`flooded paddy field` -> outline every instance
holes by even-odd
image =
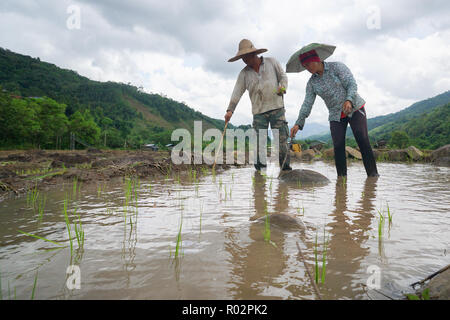
[[[449,264],[450,196],[450,168],[421,164],[378,163],[380,178],[367,178],[362,163],[351,162],[346,180],[336,178],[334,164],[318,161],[310,163],[294,163],[292,167],[318,171],[332,181],[324,186],[289,185],[277,180],[279,167],[272,163],[260,174],[251,166],[221,170],[214,174],[206,168],[176,172],[156,178],[116,177],[108,181],[79,182],[74,178],[46,191],[31,189],[25,194],[0,201],[0,274],[2,299],[307,299],[318,299],[305,268],[305,263],[314,277],[322,299],[384,299],[383,293],[395,299],[403,299],[405,293],[412,293],[410,285]],[[271,214],[286,214],[302,221],[299,229],[276,224]],[[304,257],[299,256],[298,244]]]

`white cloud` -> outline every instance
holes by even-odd
[[[243,38],[250,38],[256,46],[270,49],[265,55],[277,58],[283,65],[298,48],[311,42],[332,43],[338,47],[329,61],[342,61],[350,67],[358,83],[361,96],[366,100],[369,117],[398,111],[421,99],[426,99],[449,89],[450,83],[448,55],[450,42],[450,3],[446,1],[399,1],[347,0],[331,1],[317,0],[313,2],[287,1],[172,1],[168,2],[136,0],[125,1],[49,0],[33,2],[23,0],[3,1],[0,5],[0,42],[2,47],[71,69],[94,80],[128,82],[145,88],[148,92],[163,93],[209,116],[222,119],[238,73],[243,66],[242,61],[227,63],[228,59],[235,54],[239,41]],[[285,100],[288,121],[294,123],[304,97],[304,93],[309,74],[289,74],[289,88]],[[252,120],[250,101],[245,93],[232,119],[233,124],[249,124]],[[81,10],[81,30],[69,30],[66,26],[68,5],[78,5]],[[317,98],[308,122],[327,123],[328,113],[321,99]],[[372,5],[380,9],[380,30],[367,29],[368,9]]]

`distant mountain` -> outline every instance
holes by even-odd
[[[411,143],[421,148],[425,148],[434,149],[446,144],[450,144],[450,121],[449,117],[450,111],[450,90],[431,98],[417,102],[406,108],[398,112],[393,113],[368,119],[368,123],[369,135],[372,142],[382,139],[390,140],[392,131],[405,131],[410,137]],[[325,141],[331,144],[331,136],[329,132],[327,134],[310,136],[309,139],[315,139]],[[347,132],[347,139],[354,139],[350,127]]]
[[[296,139],[300,139],[302,140],[311,138],[311,136],[319,135],[323,135],[329,132],[329,126],[318,123],[314,123],[306,122],[304,127],[303,130],[297,132]]]
[[[0,85],[3,92],[25,97],[47,97],[66,105],[65,114],[69,118],[78,111],[83,112],[87,109],[95,122],[102,131],[101,135],[107,131],[109,135],[114,134],[114,140],[109,139],[112,147],[124,146],[124,142],[137,146],[143,143],[153,142],[170,143],[170,132],[177,128],[185,128],[192,131],[194,120],[202,121],[203,129],[216,128],[223,130],[224,126],[224,120],[213,119],[189,107],[185,104],[157,94],[148,94],[133,85],[113,82],[98,82],[79,75],[74,71],[59,68],[53,64],[40,61],[40,59],[15,53],[8,50],[0,48]],[[228,128],[233,128],[233,125],[229,124]]]

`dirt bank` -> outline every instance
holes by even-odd
[[[72,151],[33,150],[23,151],[0,151],[0,201],[9,196],[26,194],[28,190],[36,187],[40,190],[47,189],[64,182],[76,180],[84,182],[107,181],[115,177],[128,176],[150,177],[163,178],[167,176],[175,176],[181,172],[187,172],[192,169],[200,172],[206,169],[211,170],[212,165],[174,165],[171,160],[169,151],[93,150]],[[228,165],[216,165],[216,171],[228,168]]]

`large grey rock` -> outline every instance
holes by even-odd
[[[317,172],[310,170],[295,169],[290,171],[282,171],[279,177],[282,182],[291,183],[299,186],[324,185],[329,183],[331,181],[327,177]]]
[[[361,155],[360,151],[357,150],[349,146],[346,146],[345,148],[347,155],[348,155],[353,158],[361,160],[362,159],[362,155]]]
[[[302,220],[295,216],[290,214],[284,213],[274,213],[268,215],[268,220],[271,227],[274,226],[287,231],[303,230],[306,228]],[[262,224],[266,222],[266,215],[255,220],[255,223],[260,223]]]
[[[389,161],[406,161],[410,158],[409,157],[408,153],[404,150],[391,150],[387,152],[387,156]]]
[[[423,157],[423,153],[419,149],[414,146],[410,146],[405,150],[408,154],[410,158],[416,161],[422,159]]]
[[[450,269],[448,269],[443,272],[439,274],[434,277],[424,286],[423,290],[429,288],[429,293],[430,299],[445,300],[450,300]]]
[[[324,150],[322,154],[322,157],[326,159],[333,159],[334,157],[334,150],[333,148],[329,148],[329,149]]]
[[[450,165],[450,144],[448,144],[436,150],[431,153],[431,160],[433,164],[441,166],[445,166],[449,167]]]
[[[315,153],[313,149],[306,149],[308,150],[303,150],[301,153],[301,160],[306,161],[312,161],[314,159],[315,155]]]

